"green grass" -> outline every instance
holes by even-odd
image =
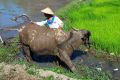
[[[11,42],[13,42],[13,43],[10,43],[10,46],[5,46],[4,45],[0,43],[0,62],[6,62],[9,63],[9,62],[12,62],[15,61],[17,53],[18,54],[19,49],[17,48],[17,44],[16,43],[18,41],[18,37],[14,39],[11,40]],[[15,42],[15,43],[14,43]]]
[[[65,19],[64,21],[65,25],[64,26],[64,30],[68,30],[72,27],[74,27],[80,29],[86,29],[91,31],[92,35],[91,39],[92,39],[93,46],[94,48],[104,50],[110,53],[111,52],[117,53],[117,55],[120,55],[120,23],[120,0],[91,0],[91,2],[87,2],[89,1],[87,0],[83,2],[82,2],[79,0],[74,0],[71,4],[59,10],[57,13],[60,17]]]

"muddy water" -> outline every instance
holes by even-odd
[[[120,58],[118,62],[118,59],[114,59],[114,62],[112,59],[114,58],[108,59],[106,58],[108,57],[102,57],[100,58],[99,56],[99,58],[94,55],[96,52],[92,50],[91,50],[88,52],[81,51],[79,50],[75,50],[72,55],[71,58],[71,59],[73,63],[77,68],[80,73],[82,71],[79,69],[79,65],[86,65],[86,66],[95,70],[105,72],[108,76],[109,74],[110,79],[115,80],[120,80]],[[41,67],[54,67],[59,66],[55,64],[55,56],[49,56],[51,55],[43,56],[45,55],[41,56],[37,55],[32,55],[32,57],[36,64],[37,64]],[[22,53],[24,52],[22,52],[17,56],[20,58],[24,58],[24,55]],[[63,65],[65,64],[61,65],[64,67],[67,67]]]
[[[108,59],[107,60],[107,56],[105,57],[99,57],[99,58],[94,55],[96,53],[95,51],[91,50],[90,51],[86,53],[87,52],[80,51],[82,52],[78,51],[74,51],[73,55],[74,53],[73,57],[76,56],[76,58],[74,58],[73,62],[75,62],[73,63],[77,65],[78,64],[82,64],[86,65],[91,68],[95,69],[99,71],[103,71],[104,72],[110,76],[112,80],[120,80],[120,61],[117,60],[119,59],[114,59],[114,61],[112,60],[113,58],[112,57]],[[94,54],[92,53],[94,52]]]
[[[82,74],[81,69],[79,69],[80,66],[78,65],[84,65],[88,67],[89,68],[93,68],[91,69],[96,70],[101,72],[105,72],[107,76],[108,74],[110,78],[112,80],[120,80],[120,58],[114,58],[116,57],[112,58],[112,57],[108,59],[107,55],[106,57],[96,57],[94,54],[96,54],[96,51],[95,53],[92,49],[90,52],[86,52],[78,50],[75,50],[72,55],[71,58],[71,59],[73,63],[77,68],[77,69],[80,73],[81,74]],[[59,66],[55,64],[55,60],[56,60],[55,56],[47,55],[43,55],[41,56],[33,54],[32,57],[33,61],[41,67],[43,68],[48,67],[54,67]],[[18,56],[18,58],[20,58],[21,60],[21,58],[25,59],[24,54],[23,56],[23,51],[21,51]],[[65,64],[60,65],[63,66],[62,69],[63,67],[66,68]],[[93,51],[94,53],[93,55]],[[101,54],[103,54],[102,52]]]
[[[69,0],[0,0],[0,28],[7,27],[17,26],[19,24],[23,22],[22,20],[18,21],[18,23],[12,21],[11,18],[12,18],[19,15],[23,14],[23,13],[28,15],[33,21],[40,21],[44,19],[43,14],[39,11],[42,9],[46,7],[50,7],[55,11],[64,6],[71,1]],[[7,38],[5,37],[10,37],[15,36],[17,32],[13,31],[6,32],[5,30],[5,32],[1,30],[0,31],[0,36],[2,33],[3,37]]]

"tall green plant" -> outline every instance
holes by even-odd
[[[74,27],[80,29],[86,29],[91,31],[92,35],[92,39],[93,47],[95,48],[104,50],[111,53],[111,52],[118,53],[116,54],[120,55],[120,36],[120,14],[120,0],[88,0],[84,1],[78,0],[73,0],[75,1],[68,6],[64,7],[64,9],[61,9],[57,14],[62,18],[64,18],[64,22],[65,24],[64,28],[68,30],[72,27]]]

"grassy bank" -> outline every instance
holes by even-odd
[[[76,66],[78,70],[78,72],[77,73],[73,73],[66,69],[60,66],[54,66],[56,67],[50,66],[42,68],[44,67],[41,68],[37,63],[37,65],[35,64],[30,64],[27,62],[21,59],[22,60],[20,60],[15,64],[26,65],[26,70],[30,75],[39,76],[41,74],[43,74],[39,72],[39,74],[37,70],[40,69],[49,70],[54,72],[58,74],[62,74],[71,78],[74,78],[69,80],[111,80],[111,75],[108,74],[110,73],[106,73],[102,71],[100,71],[91,67],[89,67],[86,65],[80,64]],[[54,78],[50,79],[51,78],[47,79],[47,80],[59,80],[57,79],[52,79]],[[42,80],[46,80],[46,79],[44,79]]]
[[[63,8],[59,11],[57,13],[60,17],[65,19],[64,21],[65,25],[64,28],[65,30],[69,30],[72,26],[73,27],[80,29],[87,29],[91,31],[92,35],[92,39],[93,47],[99,49],[104,50],[111,53],[112,52],[118,54],[116,55],[120,55],[120,36],[120,17],[120,0],[91,0],[84,2],[79,0],[75,0],[74,2],[69,5]]]

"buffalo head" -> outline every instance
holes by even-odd
[[[90,40],[91,32],[87,30],[80,30],[80,31],[82,35],[81,39],[82,39],[84,45],[90,48],[90,44],[91,44]]]
[[[81,38],[82,42],[82,44],[88,47],[89,48],[90,48],[90,44],[91,44],[90,40],[91,32],[87,30],[83,29],[79,30],[80,29],[71,28],[78,33],[80,38]]]

